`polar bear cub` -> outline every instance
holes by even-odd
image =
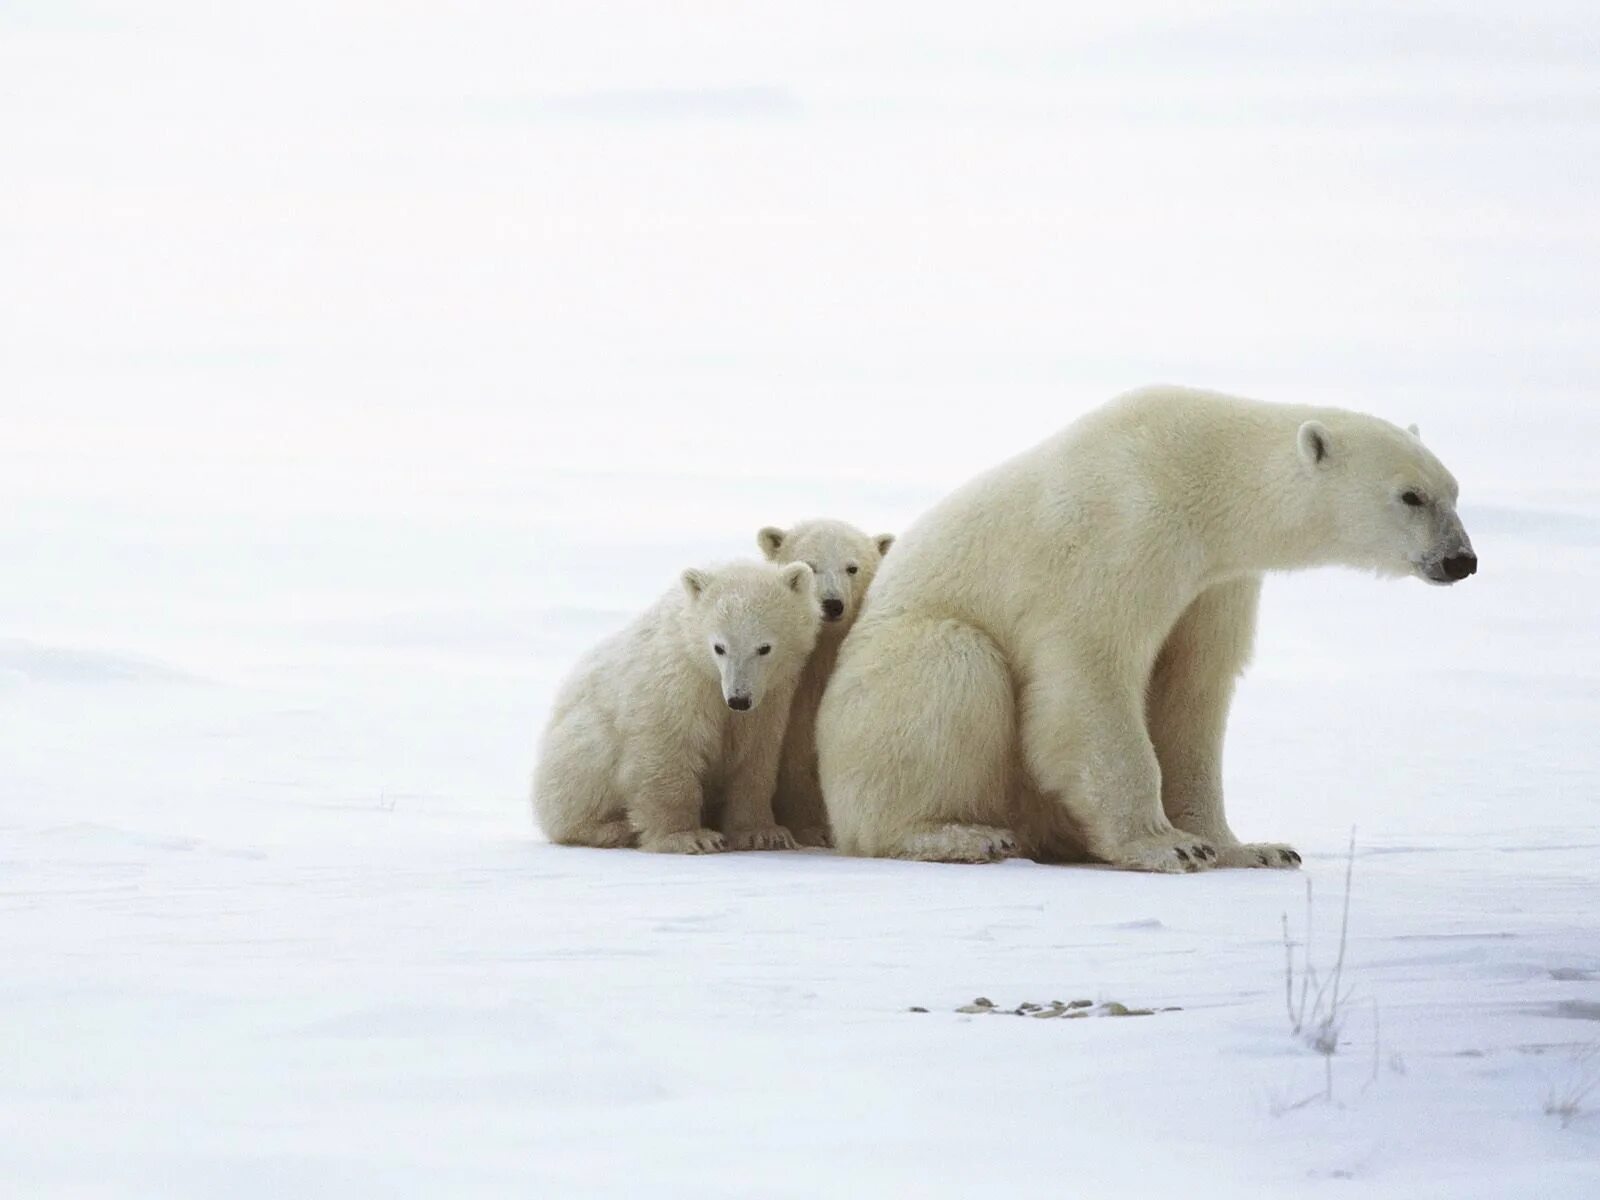
[[[587,654],[561,689],[542,740],[532,796],[537,820],[552,842],[597,847],[637,846],[650,851],[686,853],[795,848],[790,834],[774,820],[772,801],[784,731],[796,685],[816,641],[820,615],[809,566],[744,562],[684,571],[679,583],[634,622]]]
[[[823,621],[815,650],[805,668],[795,695],[783,746],[774,809],[778,819],[802,845],[827,846],[832,844],[818,775],[815,736],[816,713],[842,643],[860,611],[866,593],[894,539],[892,534],[868,535],[846,523],[830,520],[809,520],[787,530],[773,526],[761,529],[756,542],[768,560],[777,563],[803,562],[812,569]]]
[[[844,644],[816,720],[821,782],[834,835],[847,853],[945,861],[991,861],[1020,852],[1045,860],[1092,858],[1128,869],[1180,872],[1214,867],[1295,867],[1301,857],[1287,844],[1242,841],[1224,816],[1222,748],[1234,683],[1250,656],[1263,574],[1339,564],[1446,586],[1476,573],[1478,561],[1457,510],[1458,482],[1412,429],[1348,410],[1272,404],[1178,387],[1153,387],[1126,395],[952,493],[903,534],[874,585],[871,604]]]

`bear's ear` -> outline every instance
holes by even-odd
[[[1407,427],[1407,432],[1419,441],[1421,440],[1419,427],[1415,422]]]
[[[777,527],[769,526],[761,529],[757,536],[757,543],[767,559],[772,560],[781,548],[787,536],[785,531]]]
[[[698,599],[711,582],[712,578],[711,574],[705,570],[691,568],[684,571],[681,576],[682,585],[686,593],[691,600]]]
[[[1324,465],[1331,451],[1332,439],[1327,428],[1318,421],[1308,420],[1300,426],[1297,435],[1297,445],[1300,456],[1307,465],[1314,467]]]
[[[811,567],[804,562],[796,562],[788,565],[783,569],[781,577],[790,590],[798,594],[809,593],[813,574]]]
[[[874,540],[877,546],[880,556],[886,555],[895,539],[895,535],[891,534],[881,534],[876,536]]]

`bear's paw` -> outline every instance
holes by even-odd
[[[722,834],[712,830],[704,828],[659,835],[643,835],[640,840],[640,848],[646,851],[660,853],[701,854],[721,852],[728,849],[728,843]]]
[[[1126,869],[1165,873],[1190,873],[1209,869],[1219,864],[1219,854],[1210,843],[1182,831],[1175,830],[1171,833],[1152,836],[1132,841],[1117,849],[1109,858],[1113,865]]]
[[[1246,843],[1220,850],[1218,865],[1224,867],[1262,869],[1297,869],[1302,863],[1301,855],[1290,845],[1273,843]]]
[[[764,828],[729,832],[727,836],[730,849],[737,851],[789,850],[798,849],[795,840],[788,830],[782,826],[776,825]]]

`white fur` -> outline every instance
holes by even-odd
[[[1443,582],[1445,560],[1472,552],[1455,511],[1457,483],[1414,434],[1372,417],[1341,410],[1283,406],[1173,387],[1153,387],[1120,398],[951,494],[903,535],[879,575],[865,611],[843,646],[817,722],[821,782],[835,839],[850,854],[986,862],[1019,850],[1042,859],[1094,858],[1130,869],[1191,870],[1213,865],[1293,866],[1299,855],[1279,844],[1241,844],[1223,813],[1221,750],[1234,682],[1250,656],[1261,576],[1266,571],[1338,564]],[[1402,503],[1409,490],[1425,503]]]
[[[786,530],[769,526],[758,532],[757,544],[770,561],[781,563],[804,562],[813,569],[818,603],[823,606],[823,621],[815,649],[804,670],[794,698],[783,747],[774,807],[778,822],[789,828],[801,845],[825,846],[832,844],[817,771],[815,740],[815,716],[842,642],[854,622],[883,556],[894,540],[890,533],[870,536],[843,522],[811,519]],[[831,601],[839,606],[836,615],[826,611]]]
[[[560,691],[541,745],[532,798],[538,822],[553,842],[600,847],[637,845],[646,850],[695,853],[727,849],[794,848],[790,835],[773,818],[772,799],[783,734],[795,685],[816,641],[819,617],[810,570],[801,563],[783,567],[750,562],[684,572],[680,582],[629,626],[588,653]],[[747,699],[749,711],[734,711],[729,704]]]

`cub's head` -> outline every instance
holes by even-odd
[[[1298,427],[1297,442],[1301,464],[1313,489],[1314,507],[1331,528],[1340,560],[1390,576],[1413,574],[1431,584],[1450,585],[1477,572],[1477,559],[1456,508],[1459,491],[1455,478],[1423,444],[1416,425],[1405,431],[1375,418],[1353,413],[1330,413],[1327,420],[1310,420]]]
[[[767,526],[758,533],[757,543],[768,560],[777,563],[805,563],[814,573],[817,597],[825,624],[842,630],[850,627],[881,561],[895,538],[889,534],[870,536],[841,521],[815,520],[799,524],[788,530]]]
[[[688,600],[686,615],[692,653],[703,654],[719,675],[723,696],[729,708],[742,712],[758,707],[774,681],[794,677],[815,645],[819,618],[811,569],[801,562],[783,566],[750,562],[726,564],[715,569],[687,569],[680,578]]]

